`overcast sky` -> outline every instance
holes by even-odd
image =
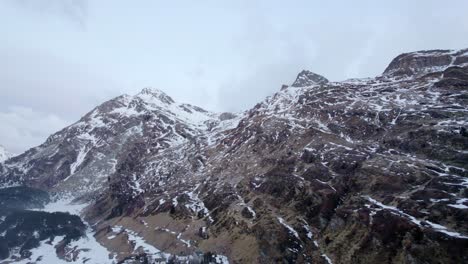
[[[370,77],[380,74],[393,57],[403,52],[438,48],[458,49],[468,47],[468,0],[443,2],[437,1],[370,1],[254,1],[250,0],[216,1],[164,1],[68,0],[0,0],[0,143],[12,152],[19,153],[44,141],[48,135],[74,122],[98,104],[123,93],[133,94],[147,86],[159,88],[178,101],[190,103],[215,111],[240,111],[248,108],[279,89],[283,83],[291,84],[300,70],[308,69],[335,81],[353,77]]]

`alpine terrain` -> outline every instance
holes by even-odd
[[[177,103],[168,95],[158,89],[146,88],[134,96],[123,95],[101,104],[70,126],[50,136],[43,144],[0,163],[0,263],[342,263],[468,263],[468,49],[420,51],[402,54],[393,59],[383,73],[377,77],[334,82],[307,70],[300,72],[292,85],[284,85],[273,95],[243,113],[213,113],[193,105]]]

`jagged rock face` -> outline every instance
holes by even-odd
[[[292,85],[294,87],[304,87],[308,86],[324,84],[328,83],[328,80],[324,77],[315,73],[311,72],[312,71],[302,70],[298,75],[295,81]]]
[[[396,57],[389,65],[384,72],[383,75],[404,76],[408,76],[440,71],[450,66],[459,66],[468,62],[468,48],[463,50],[456,51],[448,50],[441,50],[421,51],[402,54]]]
[[[47,148],[56,145],[62,158],[82,147],[76,141],[86,133],[98,138],[90,153],[95,153],[73,168],[95,177],[92,170],[98,170],[106,179],[94,188],[97,194],[86,214],[87,219],[94,223],[103,244],[123,254],[120,259],[135,257],[136,252],[128,248],[127,238],[138,232],[149,243],[170,253],[190,255],[199,250],[226,255],[232,263],[326,263],[328,259],[335,263],[467,263],[465,251],[468,244],[468,183],[468,131],[468,63],[465,50],[459,51],[427,51],[404,54],[394,59],[382,76],[331,83],[305,71],[291,87],[285,88],[241,115],[212,114],[193,107],[179,105],[158,92],[145,91],[134,97],[116,98],[96,108],[76,124],[52,136],[45,144],[7,162],[2,176],[29,184],[38,184],[35,178],[53,179],[52,190],[65,190],[67,180],[60,180],[60,176],[44,176],[38,172],[52,166],[60,168],[35,157],[49,157]],[[97,157],[116,159],[109,171],[100,170]],[[180,116],[190,112],[203,117],[195,121]],[[86,178],[85,174],[65,173],[65,177],[80,179]],[[66,167],[70,170],[75,159],[70,157]],[[19,173],[21,166],[28,169],[29,174]],[[104,125],[97,125],[97,115]],[[187,109],[176,114],[174,109]]]

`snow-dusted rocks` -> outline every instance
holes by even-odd
[[[467,211],[468,109],[468,71],[466,51],[437,51],[410,52],[395,58],[383,75],[374,78],[352,79],[340,82],[329,82],[323,77],[306,71],[301,72],[293,85],[282,89],[244,113],[234,114],[212,113],[191,105],[178,103],[158,89],[146,89],[134,96],[121,96],[102,104],[71,126],[51,136],[44,144],[2,164],[0,179],[5,182],[35,185],[60,193],[86,186],[85,191],[77,194],[91,204],[83,213],[97,231],[96,239],[109,250],[120,253],[115,257],[120,260],[150,259],[149,253],[156,250],[179,257],[195,256],[199,251],[216,253],[208,256],[212,261],[228,261],[238,263],[270,263],[274,262],[307,263],[401,263],[414,261],[418,263],[467,263],[465,251],[468,241]]]
[[[292,85],[292,87],[305,87],[315,85],[325,84],[329,82],[326,78],[320,75],[307,70],[302,70],[298,75],[296,79]]]
[[[145,87],[141,92],[134,96],[123,95],[106,102],[91,111],[74,124],[50,136],[45,143],[28,151],[14,159],[4,164],[1,181],[5,184],[22,183],[38,187],[51,188],[60,192],[72,192],[76,195],[92,193],[104,187],[109,180],[109,176],[115,172],[120,161],[126,157],[134,146],[143,147],[145,155],[152,156],[162,152],[167,149],[174,149],[190,143],[206,140],[213,141],[225,125],[235,121],[232,116],[227,120],[224,115],[216,114],[188,104],[178,104],[162,91]]]
[[[383,74],[389,76],[408,76],[441,71],[451,66],[459,66],[468,65],[468,48],[463,50],[439,50],[421,51],[401,54],[394,59],[385,70]]]

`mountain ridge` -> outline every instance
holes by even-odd
[[[43,144],[0,165],[1,183],[19,183],[59,193],[66,193],[89,203],[83,215],[94,227],[98,241],[117,254],[118,259],[136,260],[141,257],[154,261],[154,253],[126,247],[126,238],[137,233],[152,246],[173,254],[191,255],[197,250],[225,255],[232,263],[311,263],[350,263],[358,260],[364,263],[409,263],[462,262],[467,260],[462,252],[468,242],[466,185],[468,149],[467,121],[468,54],[465,50],[456,51],[438,50],[406,53],[396,57],[379,77],[330,82],[324,77],[309,71],[301,71],[292,86],[278,91],[247,111],[237,114],[212,113],[197,107],[177,103],[162,91],[146,88],[134,96],[120,96],[98,106],[74,124],[54,134]],[[83,192],[77,186],[86,186]]]

